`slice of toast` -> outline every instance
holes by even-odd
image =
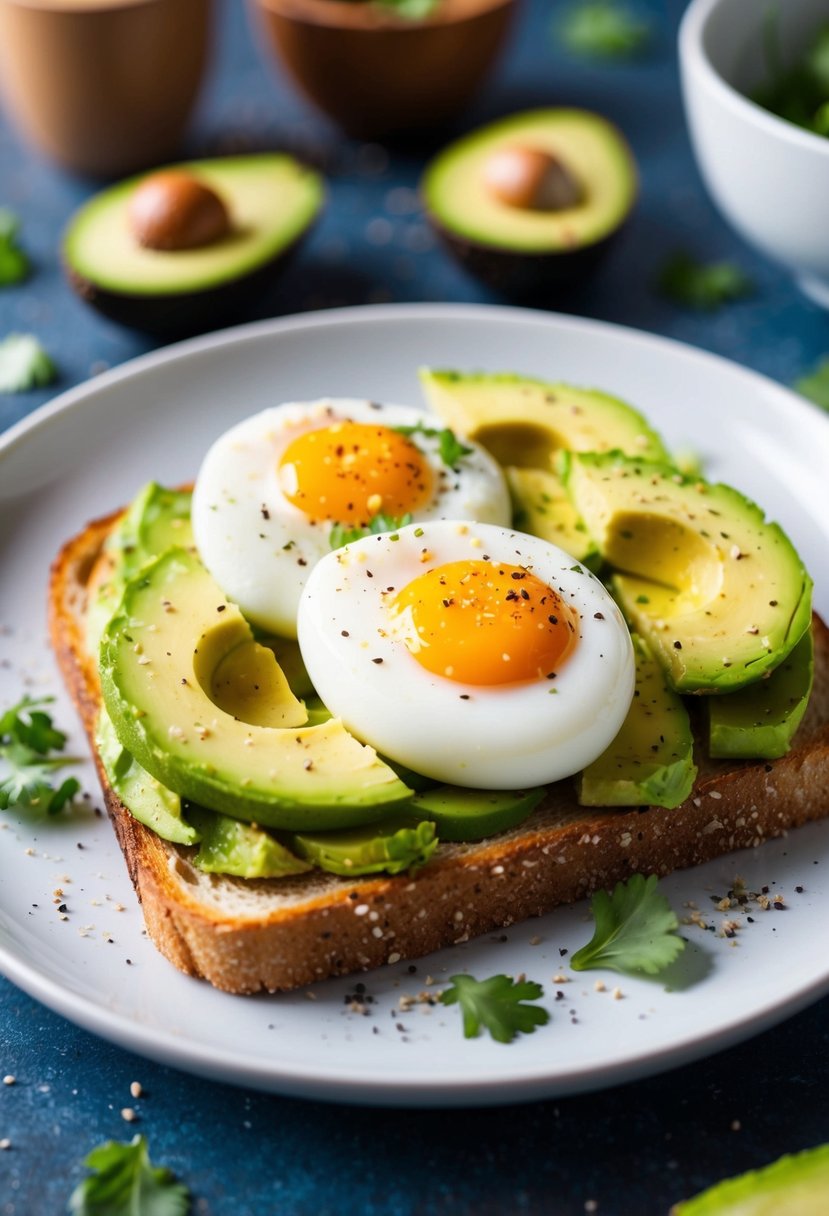
[[[789,755],[774,762],[715,761],[699,756],[699,775],[690,798],[678,808],[595,809],[578,807],[570,781],[552,786],[544,802],[523,825],[480,843],[444,845],[418,874],[349,880],[320,872],[277,880],[245,880],[201,873],[191,862],[193,850],[168,843],[133,818],[109,785],[99,760],[97,765],[106,802],[153,942],[175,966],[232,993],[287,990],[327,978],[419,956],[550,910],[636,873],[663,875],[763,841],[829,813],[829,629],[815,617],[815,689]],[[85,651],[85,616],[89,583],[115,515],[93,523],[66,544],[53,565],[50,594],[50,632],[60,666],[91,743],[100,699],[96,659]]]

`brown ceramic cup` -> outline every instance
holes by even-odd
[[[436,129],[462,109],[483,82],[503,44],[518,0],[441,0],[433,14],[421,21],[405,20],[367,0],[250,0],[255,16],[270,45],[302,93],[348,133],[361,138],[377,138],[409,131]]]
[[[0,91],[11,119],[25,139],[65,168],[98,176],[118,176],[173,157],[196,99],[207,58],[212,0],[0,0]]]

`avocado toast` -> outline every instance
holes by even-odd
[[[153,940],[177,966],[232,992],[288,989],[319,979],[423,954],[566,903],[634,872],[663,873],[751,845],[826,813],[829,750],[829,639],[818,621],[813,626],[816,680],[810,703],[786,756],[772,762],[712,760],[700,740],[707,727],[694,714],[697,742],[691,762],[686,762],[676,801],[643,810],[641,789],[633,811],[579,806],[570,781],[551,785],[529,819],[481,841],[443,843],[417,872],[354,878],[316,871],[271,879],[246,879],[208,873],[194,865],[194,848],[166,841],[133,818],[120,800],[97,753],[106,798]],[[101,702],[98,669],[86,642],[88,604],[94,603],[102,550],[118,520],[115,516],[91,525],[66,545],[54,567],[51,603],[52,636],[64,674],[92,738]]]

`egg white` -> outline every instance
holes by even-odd
[[[433,520],[421,526],[411,525],[395,534],[364,538],[326,556],[314,567],[301,598],[298,619],[299,644],[309,675],[325,704],[356,736],[390,759],[439,781],[476,788],[506,789],[545,784],[576,773],[602,753],[619,731],[633,697],[635,672],[632,640],[619,610],[598,579],[564,551],[540,539],[497,526]],[[524,567],[554,589],[578,614],[578,644],[560,665],[556,678],[495,686],[468,685],[429,673],[413,656],[395,629],[387,601],[425,571],[450,562],[485,558]]]
[[[270,408],[239,423],[216,440],[204,460],[194,486],[192,513],[194,540],[201,559],[224,592],[253,624],[283,636],[296,637],[296,616],[300,595],[313,566],[330,551],[331,521],[313,521],[285,497],[279,483],[279,461],[287,446],[300,435],[343,420],[394,427],[423,425],[440,429],[442,424],[421,410],[360,400],[327,398],[308,403],[292,403]],[[433,472],[433,497],[412,515],[416,521],[439,518],[475,519],[507,525],[512,517],[509,496],[500,467],[484,449],[464,441],[471,450],[450,470],[440,458],[438,437],[415,432],[409,438],[424,453]]]

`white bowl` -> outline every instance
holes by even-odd
[[[829,309],[829,140],[772,115],[749,98],[767,79],[764,45],[770,7],[761,0],[692,0],[680,25],[679,50],[683,96],[691,137],[702,175],[715,202],[738,232],[761,252],[791,270],[802,290],[815,302]],[[826,0],[782,0],[776,5],[782,62],[790,65],[808,45],[812,35],[829,20]]]

